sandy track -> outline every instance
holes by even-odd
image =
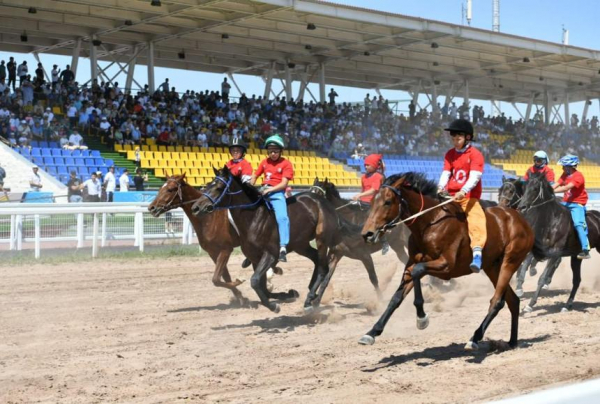
[[[125,402],[132,403],[221,402],[251,403],[266,402],[399,402],[451,402],[484,401],[542,388],[547,385],[597,377],[600,373],[600,279],[592,263],[584,263],[584,281],[573,312],[559,313],[567,293],[556,288],[568,286],[569,270],[560,269],[550,292],[538,302],[537,310],[520,320],[520,348],[508,351],[497,351],[495,340],[509,340],[509,312],[505,308],[493,323],[479,352],[465,352],[463,346],[484,317],[492,289],[484,275],[473,275],[460,280],[457,289],[449,293],[427,292],[425,308],[432,320],[428,330],[417,331],[412,295],[392,318],[386,330],[373,347],[360,346],[356,342],[378,318],[367,311],[376,304],[365,270],[354,261],[343,259],[333,281],[333,296],[324,312],[310,317],[302,315],[302,300],[282,305],[279,315],[262,308],[236,308],[229,305],[230,292],[211,286],[212,263],[207,259],[176,258],[168,260],[106,261],[84,264],[0,268],[0,402],[85,403]],[[279,291],[293,286],[304,296],[310,275],[306,259],[291,254],[284,276],[273,279]],[[395,270],[394,258],[374,255],[381,279]],[[250,277],[239,265],[242,257],[232,257],[232,275]],[[399,283],[399,273],[395,274],[385,294],[386,300]],[[253,302],[258,300],[247,282],[240,288]],[[524,290],[531,291],[536,280],[528,280]]]

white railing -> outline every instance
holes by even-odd
[[[148,203],[91,203],[69,204],[62,203],[52,204],[18,204],[6,203],[0,205],[0,250],[5,250],[8,243],[8,250],[19,251],[24,249],[24,243],[32,243],[36,258],[40,257],[42,248],[56,248],[57,244],[73,245],[80,249],[91,241],[92,257],[98,257],[98,248],[107,246],[111,240],[131,240],[143,253],[146,240],[179,239],[182,244],[192,244],[195,233],[188,218],[181,209],[172,210],[169,220],[171,233],[167,233],[167,219],[164,214],[159,218],[152,217],[147,210]]]

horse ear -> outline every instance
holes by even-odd
[[[186,172],[183,172],[181,176],[181,180],[185,180],[186,178]]]
[[[313,182],[313,185],[315,185],[319,183],[319,180],[318,175]]]
[[[212,169],[213,167],[213,171],[216,176],[218,175],[218,171],[213,165]]]

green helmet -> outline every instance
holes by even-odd
[[[266,139],[264,146],[266,148],[271,144],[279,147],[282,149],[285,147],[283,139],[279,136],[280,135],[275,134]]]

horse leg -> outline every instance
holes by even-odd
[[[322,282],[318,290],[317,296],[313,302],[313,305],[319,306],[324,293],[327,288],[339,262],[344,255],[340,252],[333,249],[328,253],[329,270],[325,278]]]
[[[532,260],[534,259],[533,254],[529,253],[519,268],[517,274],[517,280],[516,293],[519,298],[523,295],[523,285],[525,278],[527,270]]]
[[[550,270],[550,266],[548,265],[547,265],[544,270],[544,271],[540,277],[539,277],[537,286],[536,290],[530,300],[529,304],[524,307],[523,312],[529,313],[533,311],[533,306],[536,304],[542,289],[545,284],[545,281],[547,277]]]
[[[529,266],[529,273],[531,277],[535,276],[537,273],[536,266],[539,261],[538,261],[534,258],[532,258],[531,263]]]
[[[328,247],[319,237],[319,232],[317,232],[317,238],[316,242],[317,246],[317,255],[315,263],[316,278],[311,288],[310,288],[304,304],[304,310],[308,313],[312,312],[314,307],[318,307],[318,303],[316,300],[319,295],[318,292],[319,287],[327,276],[329,271],[328,260]]]
[[[213,274],[212,281],[213,285],[217,287],[222,287],[231,290],[234,296],[240,305],[247,305],[249,301],[242,294],[237,288],[243,281],[236,279],[235,283],[231,281],[231,278],[227,268],[227,263],[231,254],[231,250],[224,250],[217,254],[216,258],[212,257],[216,254],[210,254],[215,264],[215,270]],[[224,281],[221,280],[222,277]]]
[[[411,273],[413,282],[414,290],[414,304],[416,308],[417,314],[417,328],[420,330],[426,329],[428,327],[429,323],[428,315],[424,312],[424,301],[421,284],[421,279],[426,273],[426,268],[424,263],[419,263],[414,266],[412,273]]]
[[[359,339],[359,344],[366,345],[373,345],[375,342],[375,337],[381,335],[387,323],[396,309],[399,307],[405,298],[413,288],[413,284],[409,272],[407,271],[410,261],[406,266],[404,275],[399,287],[392,297],[386,309],[377,322],[368,333]]]
[[[266,272],[276,261],[276,257],[265,251],[263,254],[261,259],[255,268],[255,270],[251,278],[251,286],[255,291],[260,299],[262,304],[277,314],[280,310],[279,304],[269,301],[268,291],[266,289]]]
[[[544,281],[544,284],[543,289],[544,289],[548,290],[551,283],[554,275],[557,269],[561,262],[562,258],[561,257],[557,257],[549,260],[548,264],[547,264],[550,268],[550,269]]]
[[[513,272],[500,269],[500,275],[499,272],[498,265],[485,271],[495,288],[495,291],[490,303],[487,314],[483,321],[470,340],[465,346],[465,350],[477,350],[479,347],[479,343],[484,336],[487,329],[493,320],[504,306],[505,304],[505,297],[506,291],[509,286],[510,279],[512,276]],[[515,333],[515,342],[516,340],[516,332],[511,328],[511,342],[513,338],[513,330]],[[504,262],[502,268],[506,265]],[[514,325],[514,318],[512,325]]]
[[[566,305],[561,311],[564,312],[568,311],[572,309],[573,301],[578,289],[581,282],[581,269],[582,261],[575,256],[571,256],[571,267],[573,275],[573,283],[572,290],[568,299]]]

